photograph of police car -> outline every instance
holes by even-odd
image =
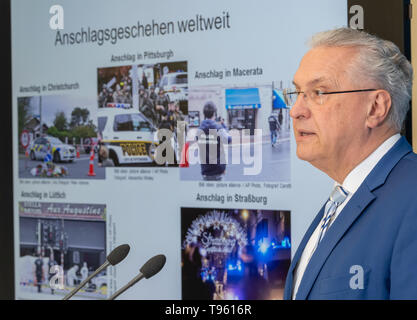
[[[96,98],[91,95],[87,96],[83,95],[58,94],[39,96],[21,97],[17,98],[18,110],[18,123],[17,128],[19,143],[17,152],[19,178],[25,179],[42,178],[96,179],[105,179],[105,169],[100,167],[97,162],[98,158],[97,153],[97,127]]]
[[[149,164],[154,165],[158,165],[155,160],[155,152],[159,144],[157,130],[150,120],[137,110],[130,108],[130,104],[110,104],[110,107],[99,109],[98,114],[98,128],[100,137],[99,148],[107,148],[108,158],[113,162],[114,166],[120,166],[132,164],[141,165]],[[100,150],[98,154],[103,154]],[[102,162],[102,157],[98,162]]]
[[[163,75],[159,83],[159,87],[163,89],[170,100],[171,101],[178,101],[179,105],[180,105],[180,109],[183,109],[181,105],[188,103],[188,83],[187,72],[173,72],[171,73],[167,73]]]
[[[52,162],[58,163],[64,161],[72,162],[76,155],[76,151],[74,147],[64,143],[59,140],[58,138],[50,136],[46,136],[44,137],[40,137],[31,142],[29,146],[29,155],[31,160],[45,160],[46,156],[50,155]]]
[[[97,117],[99,145],[99,165],[104,166],[125,166],[130,165],[143,166],[147,165],[164,166],[177,166],[181,157],[182,147],[179,146],[177,136],[178,123],[185,121],[188,114],[188,88],[187,61],[179,61],[175,62],[164,62],[153,64],[145,64],[97,68]],[[169,136],[164,134],[165,130],[170,132]]]

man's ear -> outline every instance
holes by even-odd
[[[369,128],[375,128],[379,126],[384,122],[387,117],[392,105],[391,95],[385,90],[378,90],[371,96],[373,97],[367,113],[366,124]]]

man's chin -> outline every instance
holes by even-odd
[[[299,159],[304,161],[308,161],[308,162],[312,161],[314,157],[312,152],[310,151],[312,150],[306,150],[306,148],[301,147],[297,147],[297,149],[296,154]]]

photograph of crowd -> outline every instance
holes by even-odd
[[[98,86],[97,99],[98,109],[99,139],[102,150],[99,161],[104,164],[107,159],[110,166],[139,165],[177,165],[181,157],[182,147],[178,143],[177,130],[178,122],[188,122],[188,88],[187,61],[151,64],[133,65],[101,68],[97,69],[98,77]],[[161,163],[156,160],[156,149],[164,140],[169,140],[174,151],[173,158]],[[162,138],[157,136],[160,129],[167,129],[172,132],[172,136]]]
[[[182,299],[221,300],[282,300],[286,276],[290,263],[291,256],[290,211],[266,210],[235,209],[181,208],[182,272]]]

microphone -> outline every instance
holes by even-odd
[[[117,247],[106,257],[106,261],[93,273],[89,276],[75,288],[61,300],[68,300],[74,295],[87,283],[94,277],[109,266],[110,265],[115,265],[122,261],[128,254],[130,250],[130,246],[128,244],[124,244]]]
[[[140,269],[140,273],[135,277],[128,283],[123,287],[114,293],[108,300],[113,300],[117,297],[135,284],[143,278],[147,279],[153,276],[159,272],[164,266],[166,261],[166,259],[165,255],[156,255],[147,261]]]

